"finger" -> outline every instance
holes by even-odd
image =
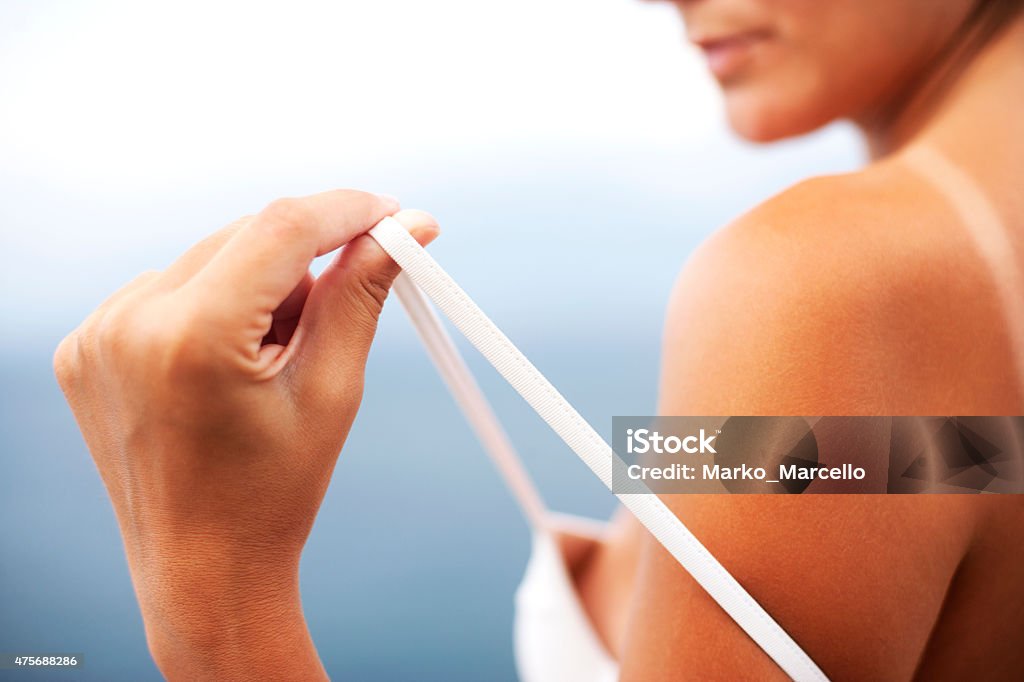
[[[201,240],[192,246],[164,271],[147,271],[142,273],[112,295],[97,308],[96,313],[102,312],[118,301],[122,300],[129,294],[149,289],[161,291],[176,288],[185,282],[203,267],[238,230],[252,220],[252,216],[245,216]]]
[[[81,336],[93,334],[105,321],[108,316],[120,305],[124,305],[134,297],[141,296],[151,289],[161,276],[159,271],[151,270],[141,273],[108,297],[71,332],[61,345],[71,344],[78,349]]]
[[[141,273],[112,294],[99,305],[93,313],[92,317],[98,317],[102,315],[116,304],[125,300],[130,297],[144,292],[150,288],[161,276],[161,271],[152,270]]]
[[[167,268],[160,284],[162,288],[171,289],[177,288],[189,280],[205,266],[237,232],[253,220],[253,216],[244,216],[201,240],[191,247]]]
[[[256,315],[270,315],[299,284],[315,257],[337,249],[397,210],[397,201],[359,191],[337,190],[301,198],[276,200],[235,233],[192,280],[196,288],[217,295],[214,303],[221,313],[233,313],[233,317],[251,321]]]
[[[317,401],[347,400],[351,393],[353,377],[361,381],[365,362],[374,336],[379,315],[388,292],[400,268],[369,235],[362,235],[351,242],[317,280],[308,298],[297,332],[291,375],[300,394]],[[423,211],[404,210],[394,215],[421,245],[432,242],[440,232],[436,219]]]

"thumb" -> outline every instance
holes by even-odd
[[[401,269],[370,235],[363,234],[350,242],[315,282],[306,302],[296,334],[299,345],[293,358],[292,377],[299,395],[308,395],[316,402],[346,400],[361,388],[365,363],[376,330],[378,318],[393,281]],[[436,219],[424,211],[403,210],[392,216],[402,224],[421,245],[428,245],[440,232]]]

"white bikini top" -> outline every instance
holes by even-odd
[[[607,486],[612,488],[613,450],[395,219],[385,218],[368,232],[404,270],[395,283],[395,291],[460,407],[511,489],[533,530],[533,553],[517,595],[516,656],[520,676],[529,682],[617,680],[617,664],[602,646],[579,601],[562,555],[549,528],[551,518],[500,424],[426,297],[432,301]],[[799,682],[827,681],[821,669],[710,553],[658,497],[637,481],[635,491],[614,494],[749,636],[791,677]]]
[[[528,682],[609,682],[618,678],[618,665],[602,644],[577,595],[570,572],[552,529],[567,527],[566,517],[548,512],[492,409],[426,297],[430,299],[611,490],[614,453],[610,447],[396,220],[386,217],[369,232],[403,270],[394,287],[435,364],[483,445],[501,472],[533,530],[532,553],[516,597],[515,652],[520,677]],[[821,669],[710,553],[657,496],[639,482],[635,491],[614,494],[751,638],[795,681],[827,681]],[[1005,225],[979,186],[939,151],[924,145],[913,145],[902,156],[906,165],[939,190],[968,229],[977,252],[990,268],[1014,343],[1016,372],[1024,384],[1024,318],[1017,309],[1024,291],[1024,277],[1015,265]],[[568,521],[577,535],[587,535],[578,522]]]
[[[524,576],[516,592],[514,629],[515,659],[520,679],[529,682],[613,682],[618,679],[618,664],[603,645],[580,601],[571,576],[571,566],[550,529],[533,529],[532,550]],[[581,536],[599,540],[601,532],[596,528],[587,531],[586,525],[601,527],[597,523],[575,518],[551,519],[552,524]]]

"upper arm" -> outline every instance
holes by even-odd
[[[829,213],[815,186],[745,217],[711,239],[689,260],[673,296],[666,329],[660,412],[666,415],[805,415],[885,413],[886,366],[877,350],[887,341],[877,307],[889,305],[900,284],[884,277],[889,248],[856,243],[864,237],[855,214],[841,227]],[[662,498],[708,549],[833,679],[906,679],[911,677],[942,605],[945,592],[971,539],[970,513],[961,496],[667,495]],[[782,672],[656,541],[647,537],[622,656],[624,680],[691,679],[786,679]],[[792,201],[804,204],[794,213]],[[860,256],[848,256],[855,245]]]
[[[754,495],[675,495],[663,499],[754,598],[833,680],[910,680],[941,609],[946,590],[968,543],[968,524],[949,521],[951,513],[964,513],[966,503],[960,496]],[[787,679],[781,671],[653,538],[646,538],[622,655],[623,681],[698,679]]]

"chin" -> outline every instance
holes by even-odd
[[[736,134],[745,140],[756,143],[768,143],[809,133],[829,123],[834,117],[827,113],[824,108],[809,102],[801,102],[799,97],[787,97],[778,93],[755,93],[746,89],[733,92],[726,88],[725,95],[725,108],[729,125]]]

